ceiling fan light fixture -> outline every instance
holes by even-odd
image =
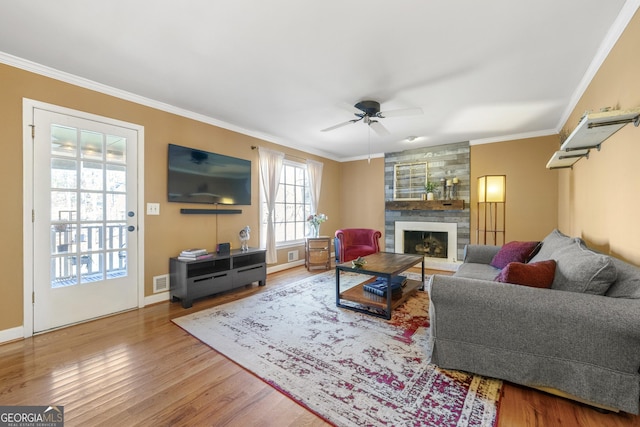
[[[357,118],[320,130],[324,132],[330,131],[361,120],[369,126],[374,125],[374,131],[380,135],[390,135],[389,131],[376,119],[384,119],[388,115],[393,117],[410,115],[423,114],[422,108],[413,108],[397,110],[393,110],[386,112],[380,112],[380,104],[378,101],[368,100],[362,100],[355,104],[354,107],[361,112],[356,112],[354,113]]]

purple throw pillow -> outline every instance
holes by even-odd
[[[537,249],[540,242],[528,242],[512,241],[502,246],[501,248],[491,261],[490,265],[501,270],[510,263],[515,262],[525,263],[529,261],[535,253],[536,248]]]
[[[500,273],[494,281],[540,288],[550,288],[553,282],[555,274],[556,264],[555,260],[548,260],[527,264],[516,262],[509,263]]]

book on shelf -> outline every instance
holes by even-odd
[[[386,296],[388,287],[387,280],[383,278],[377,277],[373,282],[365,284],[363,288],[365,291],[381,296]],[[402,295],[402,289],[406,284],[406,277],[402,276],[392,276],[390,287],[391,287],[392,296]]]
[[[205,255],[208,253],[206,249],[193,248],[195,249],[187,249],[183,250],[180,254],[180,256],[194,256]]]
[[[213,254],[203,254],[195,256],[190,256],[182,255],[182,254],[177,257],[179,260],[186,261],[204,260],[213,258]]]

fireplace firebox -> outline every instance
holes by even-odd
[[[448,232],[426,231],[404,230],[404,237],[403,241],[404,247],[404,253],[411,254],[419,254],[427,257],[448,259]]]

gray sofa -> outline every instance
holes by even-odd
[[[528,263],[552,259],[556,261],[552,287],[545,289],[493,281],[501,270],[489,265],[500,248],[495,246],[467,245],[464,262],[453,276],[434,275],[429,283],[432,362],[442,368],[466,371],[540,389],[603,408],[638,414],[640,409],[640,269],[617,259],[589,250],[581,239],[567,237],[555,229],[539,246],[539,251]]]

